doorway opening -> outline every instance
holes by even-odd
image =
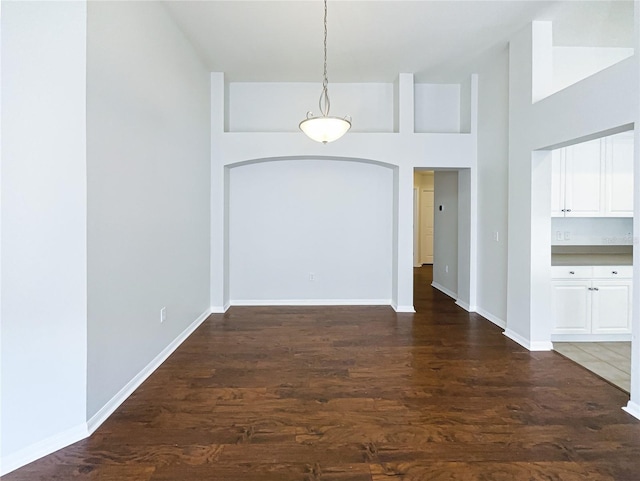
[[[434,259],[434,176],[434,171],[416,171],[414,174],[414,266],[419,267],[426,265],[433,265]]]
[[[551,150],[551,207],[550,211],[551,287],[551,310],[552,314],[551,339],[554,350],[629,393],[631,359],[633,250],[634,184],[633,130],[630,130]]]
[[[453,298],[460,307],[471,312],[475,311],[475,237],[476,233],[475,218],[475,203],[471,201],[475,196],[475,178],[471,169],[441,169],[415,168],[414,173],[414,226],[413,259],[415,268],[428,268],[433,272],[431,286]]]

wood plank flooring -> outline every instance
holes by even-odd
[[[415,270],[417,314],[397,314],[387,307],[255,308],[233,307],[226,315],[213,315],[135,392],[93,436],[5,476],[6,481],[66,480],[213,481],[254,481],[581,480],[640,480],[640,423],[622,410],[628,395],[556,353],[530,353],[502,335],[501,330],[480,316],[464,312],[451,299],[429,287],[430,267]]]

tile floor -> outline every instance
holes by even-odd
[[[631,346],[631,342],[554,342],[553,345],[555,351],[579,364],[627,392],[630,390],[630,368]]]

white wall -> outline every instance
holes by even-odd
[[[2,204],[1,379],[1,472],[6,472],[45,453],[83,437],[86,409],[86,207],[85,69],[86,65],[86,4],[82,2],[2,2]]]
[[[376,165],[358,162],[319,160],[289,160],[250,164],[231,169],[229,210],[230,292],[231,304],[298,303],[370,303],[389,304],[391,300],[393,169]]]
[[[434,177],[434,203],[435,207],[434,222],[434,250],[433,281],[434,285],[456,299],[458,292],[458,171],[436,171]]]
[[[538,43],[547,45],[549,29],[541,28],[535,23],[515,36],[510,43],[509,70],[510,81],[509,96],[509,229],[508,276],[507,335],[531,349],[550,349],[550,292],[550,203],[551,155],[547,149],[595,136],[607,135],[637,120],[636,105],[638,94],[638,80],[633,58],[626,59],[551,96],[532,104],[533,86],[537,73],[532,67],[532,59],[537,57],[535,50]]]
[[[322,87],[321,83],[258,83],[235,82],[228,85],[228,96],[226,130],[230,132],[298,132],[298,124],[306,118],[306,114],[309,110],[316,116],[320,115],[318,103]],[[331,106],[330,115],[339,117],[352,116],[352,132],[393,132],[393,84],[377,83],[355,83],[349,84],[329,83],[329,93]]]
[[[297,132],[299,123],[305,118],[307,110],[319,115],[318,101],[321,90],[321,83],[265,83],[233,82],[228,84],[225,130],[229,132]],[[390,83],[330,83],[329,90],[331,105],[330,115],[342,117],[348,115],[353,118],[351,132],[369,132],[388,133],[394,131],[394,112],[395,108],[394,85]],[[459,84],[414,84],[415,116],[415,132],[450,133],[460,133],[461,98]]]
[[[416,83],[414,89],[415,113],[415,132],[422,132],[447,133],[459,133],[461,124],[460,119],[461,111],[460,84],[432,84]],[[468,132],[469,126],[467,121],[466,126]]]
[[[478,136],[478,256],[477,311],[500,326],[506,325],[507,287],[507,246],[508,180],[508,92],[509,88],[508,55],[508,48],[504,48],[485,60],[479,71]]]
[[[427,167],[446,169],[475,169],[476,153],[476,123],[477,81],[471,81],[471,134],[435,133],[414,133],[414,83],[412,74],[399,73],[395,103],[398,107],[398,133],[368,133],[350,132],[338,141],[325,145],[311,141],[299,132],[224,132],[224,116],[226,100],[224,74],[215,72],[211,76],[212,105],[211,130],[212,145],[211,200],[211,290],[212,308],[217,312],[225,312],[229,305],[229,263],[228,214],[227,209],[230,171],[240,165],[260,159],[284,160],[297,159],[311,159],[336,160],[355,159],[392,168],[394,175],[394,190],[392,260],[392,295],[391,304],[398,312],[413,312],[413,195],[414,169]],[[469,183],[470,215],[469,264],[464,281],[469,284],[469,300],[474,299],[475,265],[475,181],[471,175]]]
[[[551,219],[551,245],[558,245],[562,246],[573,245],[631,245],[633,238],[633,218],[565,218],[559,217]]]
[[[553,67],[553,76],[552,83],[554,92],[561,90],[622,60],[633,55],[634,48],[590,47],[565,47],[553,46],[552,51],[553,59],[552,63]]]
[[[188,42],[160,4],[149,2],[89,2],[88,11],[87,121],[88,161],[88,418],[94,416],[135,376],[184,330],[209,308],[209,280],[210,120],[209,75]],[[166,306],[167,320],[161,325],[159,311]]]
[[[634,195],[634,230],[635,234],[634,245],[633,288],[632,295],[633,299],[632,314],[632,342],[631,365],[631,386],[630,390],[631,398],[626,409],[636,417],[640,419],[640,267],[638,246],[640,245],[640,214],[640,195]],[[640,94],[637,94],[635,106],[631,107],[635,110],[636,121],[634,132],[634,183],[637,192],[640,182]],[[636,79],[640,79],[640,6],[637,1],[634,5],[634,23],[636,27],[634,33],[634,44],[636,55],[634,55],[635,64],[632,69]]]
[[[477,308],[474,290],[476,282],[475,255],[477,242],[475,232],[477,228],[473,219],[477,216],[476,210],[477,202],[477,181],[471,169],[459,169],[458,174],[458,209],[457,250],[458,254],[457,261],[457,304],[469,312],[475,312]]]

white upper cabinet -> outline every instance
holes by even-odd
[[[565,215],[573,217],[596,217],[604,215],[604,164],[600,139],[571,146],[566,148],[565,165]]]
[[[608,216],[625,217],[633,217],[633,151],[634,145],[632,136],[623,134],[606,138],[605,146],[606,170],[605,178],[606,182],[605,190],[606,194],[605,205],[605,209]]]
[[[552,217],[633,217],[633,136],[621,134],[579,144],[556,150],[552,154],[552,186],[551,213]]]

